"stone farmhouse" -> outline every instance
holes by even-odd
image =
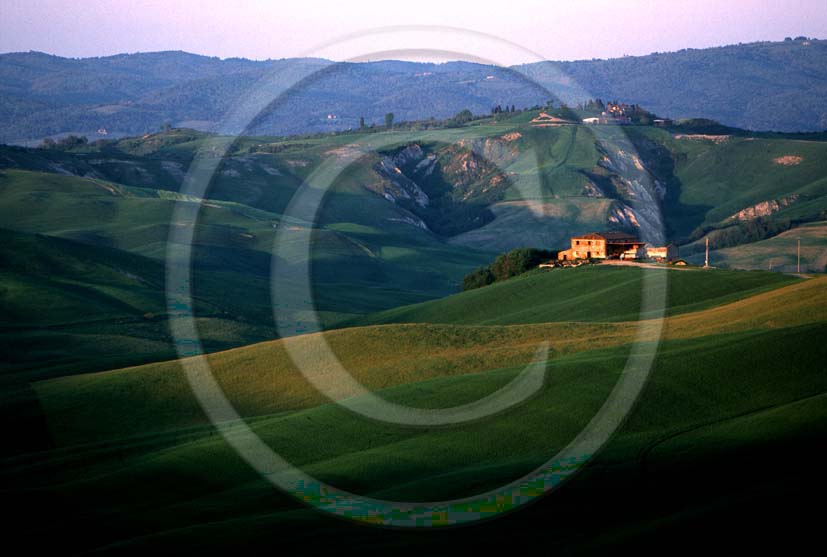
[[[609,232],[589,233],[571,238],[571,248],[558,253],[558,261],[568,261],[590,259],[618,259],[631,260],[651,258],[660,261],[671,261],[678,257],[677,248],[672,244],[660,247],[649,246],[630,233],[616,231],[607,231]]]

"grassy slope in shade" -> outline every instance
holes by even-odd
[[[555,321],[631,321],[639,319],[642,290],[646,273],[668,273],[666,305],[667,315],[699,310],[795,282],[794,278],[775,273],[732,271],[704,272],[697,270],[663,270],[615,267],[587,267],[533,272],[526,275],[438,300],[389,310],[358,320],[355,324],[367,324],[417,322],[498,325]]]
[[[0,297],[3,363],[0,367],[8,380],[12,372],[23,371],[31,379],[81,371],[85,372],[176,357],[168,327],[163,263],[115,249],[83,244],[68,240],[0,229]],[[210,277],[203,279],[207,298],[196,299],[195,308],[205,349],[213,351],[273,338],[273,329],[250,319],[237,319],[238,306],[231,315],[218,293],[226,291],[226,283],[217,284]]]

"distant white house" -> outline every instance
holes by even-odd
[[[615,115],[605,112],[604,111],[600,117],[590,117],[582,120],[583,124],[593,125],[629,124],[632,122],[630,116],[620,115]]]

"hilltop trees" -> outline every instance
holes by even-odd
[[[597,98],[595,99],[590,99],[583,104],[583,110],[590,112],[602,112],[607,108],[601,98]]]
[[[466,291],[478,288],[492,284],[496,280],[493,274],[488,267],[484,267],[478,269],[464,277],[463,284],[463,291]]]
[[[461,125],[471,121],[474,117],[471,111],[466,108],[455,115],[454,119],[457,124]]]
[[[566,120],[575,121],[580,121],[579,115],[566,104],[562,102],[558,111],[560,117]]]
[[[84,136],[69,135],[56,141],[51,138],[45,138],[39,147],[43,149],[49,149],[68,150],[77,147],[83,146],[88,144],[88,138]]]
[[[504,114],[515,113],[516,109],[515,105],[507,105],[503,106],[498,104],[492,108],[491,113],[494,114]]]
[[[497,257],[489,266],[481,268],[467,275],[463,281],[463,290],[467,291],[520,275],[536,267],[541,263],[555,257],[555,252],[533,248],[518,248]]]

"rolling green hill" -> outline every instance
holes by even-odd
[[[208,359],[219,382],[246,417],[306,408],[325,401],[302,377],[283,346],[288,342],[299,350],[312,350],[322,334],[344,365],[363,383],[376,390],[433,379],[514,367],[530,362],[539,343],[548,339],[555,354],[565,355],[626,345],[635,338],[637,314],[622,322],[610,313],[590,321],[571,321],[563,311],[556,316],[549,310],[545,320],[519,321],[510,316],[495,324],[480,313],[469,313],[466,319],[450,324],[419,323],[356,327],[278,340],[210,355]],[[169,407],[189,398],[188,389],[177,360],[127,369],[57,379],[37,384],[41,400],[59,416],[52,431],[55,438],[77,442],[138,432],[148,420],[160,430],[205,423],[199,412],[169,412]],[[820,323],[827,317],[825,279],[797,279],[773,280],[781,275],[757,272],[733,272],[669,271],[673,274],[697,275],[690,281],[670,281],[671,300],[694,300],[692,305],[674,306],[664,324],[665,339],[711,337],[715,334]],[[597,268],[560,271],[573,276],[552,282],[557,292],[567,293],[589,286],[605,299],[634,298],[641,285],[630,272],[631,280],[620,281],[614,269]],[[491,306],[504,296],[497,284],[445,299],[455,307]],[[118,391],[145,401],[140,412],[123,413]],[[543,284],[520,278],[501,283],[523,291],[543,293]],[[110,402],[79,408],[73,401],[78,392]],[[740,281],[741,290],[735,295],[725,287]],[[434,302],[419,304],[422,314],[433,309]],[[611,291],[597,289],[608,282],[619,286]],[[713,292],[708,298],[697,301],[700,290]],[[388,316],[379,313],[372,321],[383,322]],[[165,420],[196,420],[192,422],[169,422]]]
[[[667,205],[667,218],[676,231],[688,235],[691,226],[713,225],[726,222],[729,218],[743,210],[767,201],[784,200],[791,203],[776,213],[767,213],[774,218],[796,217],[815,218],[824,208],[824,197],[827,190],[825,159],[825,143],[817,141],[727,136],[709,138],[686,136],[664,140],[665,148],[673,150],[676,163],[673,182],[675,198],[671,208]],[[686,222],[697,212],[687,209],[704,207],[703,220]]]
[[[692,270],[653,270],[634,268],[597,267],[590,268],[542,270],[438,300],[392,309],[357,320],[355,324],[410,323],[433,323],[505,325],[554,321],[587,322],[634,321],[640,318],[642,289],[649,284],[661,287],[660,281],[645,281],[646,273],[667,273],[666,315],[675,315],[732,301],[795,282],[794,278],[776,273],[723,271],[713,274]]]
[[[810,489],[823,458],[811,455],[804,464],[783,457],[768,475],[759,464],[776,451],[804,451],[825,432],[823,342],[827,324],[825,279],[792,280],[765,273],[709,271],[669,271],[677,290],[669,295],[676,313],[667,319],[652,378],[638,406],[618,434],[587,469],[552,496],[515,515],[524,524],[509,531],[532,531],[562,504],[569,511],[546,527],[552,548],[563,550],[579,543],[584,512],[603,535],[589,539],[595,550],[619,544],[654,544],[674,528],[692,528],[694,513],[741,514],[727,524],[737,531],[799,489]],[[393,426],[359,418],[325,401],[292,369],[282,343],[313,343],[311,334],[210,355],[217,379],[253,429],[290,461],[333,485],[376,496],[424,500],[467,495],[528,472],[569,440],[598,408],[625,363],[636,324],[614,321],[512,325],[385,325],[324,332],[343,362],[366,384],[391,400],[423,407],[441,407],[475,399],[502,386],[532,354],[539,339],[550,339],[554,350],[548,385],[532,400],[501,415],[458,427],[421,429]],[[320,532],[357,542],[394,543],[380,533],[355,529],[306,510],[259,479],[214,432],[200,412],[177,362],[171,362],[39,382],[34,385],[54,448],[35,456],[19,455],[3,462],[3,497],[18,509],[14,531],[33,538],[45,528],[64,537],[66,550],[146,551],[161,544],[186,543],[210,553],[224,551],[244,533],[248,549],[278,542],[290,546]],[[621,288],[604,293],[610,301],[633,295],[640,283],[615,279],[623,270],[596,268],[556,271],[501,283],[543,293],[538,280],[555,280],[560,296],[576,298],[580,286],[600,286],[607,277]],[[503,519],[488,526],[449,530],[436,541],[417,537],[419,544],[459,547],[497,546]],[[82,498],[88,503],[81,515],[70,514],[64,502]],[[499,299],[498,284],[475,291]],[[90,530],[78,526],[91,520],[102,527]],[[483,301],[460,297],[470,309]],[[671,525],[651,520],[653,511]],[[559,283],[566,272],[576,279]]]
[[[6,169],[0,176],[0,218],[22,233],[4,232],[3,299],[5,329],[3,345],[28,347],[9,356],[8,364],[12,370],[36,369],[39,373],[96,369],[171,357],[174,353],[168,336],[164,292],[164,269],[171,214],[176,200],[190,201],[170,191],[126,186],[98,179]],[[396,305],[451,293],[465,273],[485,260],[484,256],[448,247],[426,237],[420,239],[380,234],[378,230],[342,224],[319,230],[313,252],[317,308],[323,324]],[[207,351],[274,337],[269,278],[272,245],[282,217],[233,202],[211,201],[203,205],[195,238],[193,258],[195,296],[204,302],[195,307]],[[292,256],[289,250],[279,255],[297,264],[305,263],[300,254]],[[307,226],[289,220],[285,226]],[[293,288],[286,282],[280,288]]]

